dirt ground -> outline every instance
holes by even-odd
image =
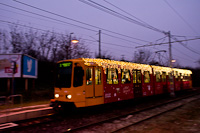
[[[173,111],[169,112],[157,117],[141,123],[139,125],[128,128],[126,132],[147,133],[200,133],[200,100],[196,100],[198,101],[194,101],[180,108]]]

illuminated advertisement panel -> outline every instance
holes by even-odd
[[[26,55],[24,55],[23,58],[23,77],[26,78],[37,78],[37,60],[33,58]]]
[[[21,59],[22,55],[20,54],[0,54],[0,78],[12,78],[13,76],[16,77],[21,77]],[[12,62],[16,62],[16,65],[15,74],[13,74],[13,69],[11,67]]]

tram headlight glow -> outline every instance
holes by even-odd
[[[66,97],[69,99],[73,98],[72,97],[72,95],[67,95]]]
[[[55,94],[55,98],[59,98],[59,94]]]

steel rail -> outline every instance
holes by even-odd
[[[162,116],[161,115],[166,113],[177,109],[189,103],[200,99],[200,98],[196,98],[198,99],[191,100],[190,102],[184,103],[175,107],[174,107],[170,109],[166,109],[168,110],[159,113],[146,118],[134,123],[132,123],[128,125],[113,131],[111,133],[119,132],[124,130],[132,126],[136,125],[145,121],[149,120],[158,116]]]
[[[126,117],[130,115],[134,115],[148,110],[160,107],[161,106],[169,104],[175,102],[188,98],[193,96],[198,95],[200,94],[200,92],[199,92],[195,94],[192,94],[185,96],[173,99],[166,102],[161,103],[156,105],[153,105],[149,107],[147,107],[137,111],[129,112],[129,113],[114,117],[102,120],[103,121],[100,121],[88,124],[78,127],[74,128],[69,128],[65,131],[63,132],[77,132],[88,128],[93,126],[100,125],[104,123],[106,123]],[[177,108],[179,108],[184,105],[179,105],[179,106],[173,109],[170,110],[173,110]],[[160,116],[162,114],[161,112]]]
[[[149,107],[147,107],[137,111],[129,112],[129,113],[114,117],[106,119],[103,120],[98,122],[90,123],[86,125],[81,126],[74,128],[66,128],[63,130],[61,131],[68,132],[74,132],[82,130],[87,128],[90,127],[97,125],[103,124],[103,123],[112,121],[120,118],[125,117],[128,115],[132,114],[136,114],[142,111],[148,110],[156,107],[157,106],[162,106],[163,104],[172,103],[174,102],[185,98],[194,96],[200,94],[200,92],[196,92],[199,90],[196,91],[189,90],[190,92],[192,91],[192,94],[190,94],[186,96],[181,96],[175,99],[170,100],[166,102],[160,103],[156,105],[153,105]],[[55,120],[57,118],[52,118],[56,115],[54,114],[47,114],[49,115],[40,116],[42,117],[32,118],[27,120],[23,120],[15,122],[15,123],[19,125],[16,125],[18,126],[12,127],[9,129],[4,130],[0,130],[1,131],[12,131],[14,129],[19,130],[25,127],[37,126],[38,125],[45,123],[51,122]],[[38,120],[38,118],[40,122],[37,121],[36,123],[32,121]],[[29,125],[30,124],[22,124],[24,123],[28,122],[26,123],[33,123]],[[45,118],[49,118],[48,120]],[[193,94],[194,93],[196,94]]]

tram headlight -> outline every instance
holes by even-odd
[[[55,94],[55,98],[59,98],[59,94]]]
[[[69,99],[73,98],[72,97],[72,95],[67,95],[66,97]]]

